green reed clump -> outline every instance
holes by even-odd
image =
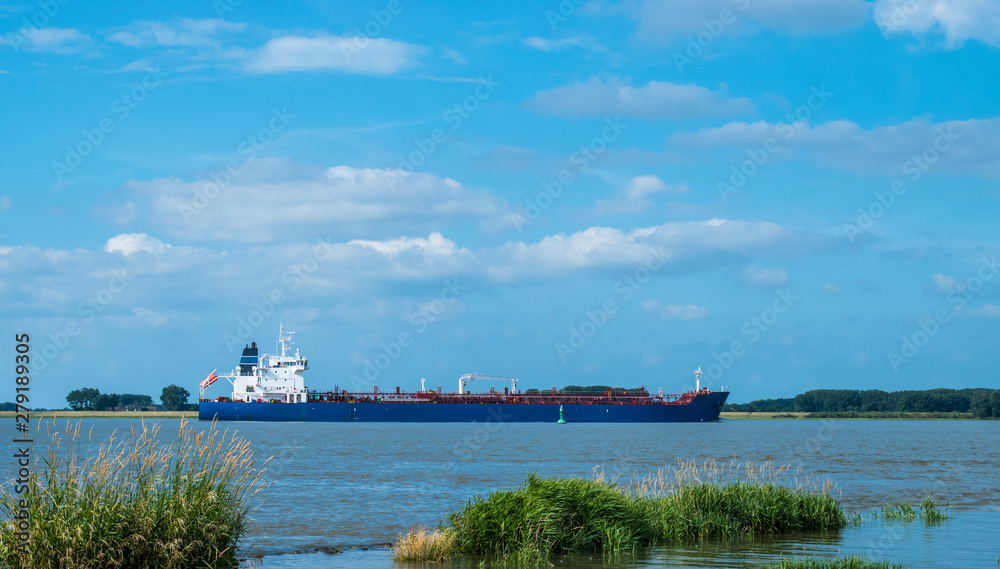
[[[937,506],[932,497],[928,495],[922,501],[919,507],[915,509],[910,501],[903,501],[890,503],[878,510],[872,512],[872,517],[890,520],[906,520],[921,519],[928,522],[933,522],[945,520],[949,517],[947,510],[941,511]]]
[[[796,559],[784,559],[776,563],[761,566],[760,569],[906,569],[906,565],[882,561],[878,561],[856,556],[848,556],[834,559],[823,559],[811,557]]]
[[[595,473],[595,478],[542,478],[532,474],[521,488],[493,492],[484,497],[474,497],[460,511],[450,513],[439,528],[440,534],[449,536],[449,555],[469,554],[518,561],[544,559],[553,554],[573,552],[621,553],[656,544],[688,540],[745,537],[780,532],[839,529],[848,523],[841,507],[830,495],[831,485],[806,482],[795,487],[779,484],[775,476],[788,470],[784,467],[748,465],[740,479],[725,478],[725,469],[712,462],[699,467],[690,463],[621,485],[616,477],[607,480],[603,472]],[[405,555],[397,545],[396,560],[430,560],[429,556]],[[412,535],[401,537],[400,544],[418,540]]]
[[[248,441],[218,430],[214,424],[204,432],[195,432],[182,420],[177,440],[164,444],[159,441],[159,425],[131,430],[131,437],[116,442],[114,435],[93,454],[86,451],[87,446],[80,436],[80,425],[66,430],[68,441],[56,434],[46,454],[34,466],[28,485],[31,540],[26,552],[17,550],[11,522],[21,496],[6,488],[0,496],[0,514],[7,520],[0,532],[0,564],[17,569],[70,568],[88,569],[119,568],[138,569],[237,568],[236,547],[248,530],[248,514],[258,492],[264,487]]]
[[[536,553],[544,557],[551,553],[586,551],[626,551],[655,540],[654,530],[638,498],[605,481],[576,478],[541,478],[532,474],[521,488],[490,493],[486,498],[474,497],[461,511],[449,513],[446,524],[456,532],[455,552],[503,557],[530,557]]]

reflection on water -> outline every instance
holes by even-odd
[[[461,507],[470,496],[521,484],[528,474],[591,476],[593,468],[603,466],[609,474],[637,472],[644,475],[678,460],[763,461],[800,465],[810,473],[832,479],[847,510],[866,512],[891,500],[919,500],[929,492],[941,503],[950,501],[956,518],[936,527],[915,523],[871,522],[830,535],[788,536],[737,544],[703,543],[651,550],[635,557],[606,560],[585,555],[556,560],[557,567],[752,567],[765,560],[811,552],[825,555],[860,554],[906,562],[915,567],[997,567],[1000,546],[1000,489],[996,474],[1000,465],[1000,421],[851,421],[777,420],[769,421],[726,421],[710,424],[421,424],[223,423],[251,440],[258,457],[272,457],[265,475],[274,482],[256,510],[250,552],[266,556],[255,565],[268,569],[283,567],[392,567],[386,548],[355,549],[393,541],[397,534],[416,524],[433,525],[448,510]],[[128,429],[128,420],[96,419],[85,421],[97,441]],[[345,548],[344,554],[277,555],[330,546]],[[168,437],[180,421],[164,421],[163,433]]]

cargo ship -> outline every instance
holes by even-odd
[[[367,392],[345,391],[336,386],[332,391],[311,391],[305,384],[304,373],[310,368],[297,349],[291,354],[291,332],[286,332],[281,325],[275,355],[261,354],[255,342],[245,346],[237,368],[228,374],[217,375],[214,370],[200,383],[199,419],[226,421],[399,422],[648,422],[716,422],[730,392],[700,386],[700,367],[695,372],[696,389],[679,394],[649,393],[644,387],[630,390],[612,388],[602,391],[518,390],[516,378],[469,374],[459,377],[458,392],[425,389],[424,380],[417,392],[383,391],[376,386]],[[227,379],[233,386],[232,395],[205,399],[206,390],[219,379]],[[476,380],[511,383],[500,391],[495,385],[487,392],[471,393],[466,387]]]

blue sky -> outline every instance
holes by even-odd
[[[157,395],[170,382],[195,390],[207,371],[233,369],[241,345],[254,339],[270,350],[282,320],[311,362],[310,388],[417,389],[420,378],[449,389],[467,372],[519,377],[523,388],[573,384],[644,385],[670,393],[693,387],[692,369],[702,365],[708,386],[732,389],[731,401],[788,396],[813,388],[999,387],[994,355],[1000,314],[997,220],[1000,163],[1000,5],[986,0],[765,0],[416,3],[400,0],[335,5],[313,2],[272,5],[238,1],[106,4],[45,0],[0,5],[0,115],[7,132],[0,158],[0,285],[5,329],[33,334],[35,406],[61,407],[73,387]]]

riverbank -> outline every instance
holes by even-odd
[[[97,418],[158,419],[178,419],[183,418],[193,420],[198,418],[198,411],[31,411],[30,415],[34,418],[40,418],[49,419],[53,418],[68,419]],[[16,412],[0,412],[0,418],[15,418]]]
[[[812,413],[796,412],[792,413],[786,412],[721,412],[720,417],[724,419],[739,420],[784,419],[856,419],[899,420],[979,420],[971,413],[940,413],[936,412],[920,413],[876,412],[826,412]]]

